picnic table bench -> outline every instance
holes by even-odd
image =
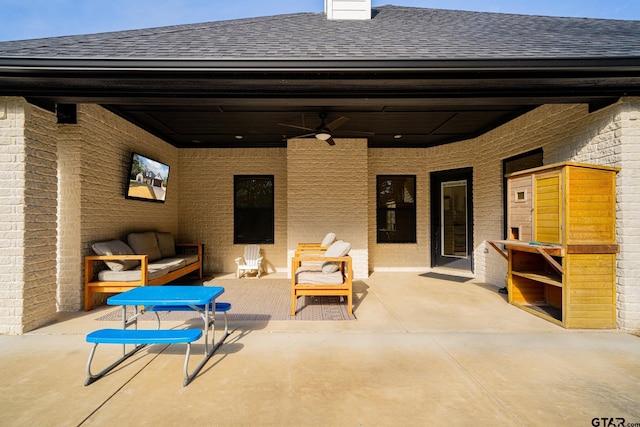
[[[86,336],[86,341],[93,344],[86,367],[87,377],[85,382],[85,386],[89,385],[103,376],[116,366],[134,354],[139,350],[147,345],[154,344],[167,344],[186,343],[186,348],[184,366],[184,385],[187,385],[192,378],[189,373],[188,369],[188,365],[191,348],[191,343],[202,337],[202,330],[191,328],[189,329],[176,330],[120,329],[102,329],[91,332]],[[91,364],[97,348],[98,344],[131,344],[135,345],[134,349],[126,353],[119,359],[111,365],[96,374],[92,374],[91,369]]]

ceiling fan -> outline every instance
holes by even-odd
[[[335,145],[335,141],[333,139],[336,129],[349,120],[346,116],[342,116],[327,124],[325,121],[328,115],[322,111],[319,115],[321,122],[319,126],[314,129],[303,126],[301,126],[283,123],[278,123],[278,125],[309,131],[310,133],[296,136],[295,138],[303,138],[312,136],[319,140],[325,141],[330,145]],[[350,131],[344,130],[340,132],[340,134],[349,135],[374,136],[374,132],[354,131]]]

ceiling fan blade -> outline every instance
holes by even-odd
[[[336,144],[334,140],[330,136],[330,138],[325,141],[331,146],[334,146]]]
[[[350,119],[346,116],[342,116],[326,125],[327,128],[331,130],[335,130],[347,121]]]
[[[306,138],[313,137],[315,136],[315,133],[310,133],[308,134],[298,135],[287,138],[288,139]]]
[[[282,123],[278,123],[278,125],[292,128],[304,130],[309,131],[314,131],[314,129],[296,125]]]
[[[346,130],[342,130],[338,132],[335,132],[342,135],[351,135],[370,136],[374,136],[375,134],[374,132],[360,131]]]

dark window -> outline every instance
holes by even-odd
[[[234,178],[234,244],[242,244],[261,243],[265,244],[274,243],[274,175],[245,176],[237,174]]]
[[[509,235],[507,231],[507,196],[506,192],[507,186],[507,181],[506,174],[512,173],[537,167],[543,166],[543,149],[541,148],[512,157],[503,160],[503,215],[504,219],[503,224],[503,230],[504,238],[507,239]]]
[[[416,243],[416,175],[379,175],[377,180],[377,243]]]

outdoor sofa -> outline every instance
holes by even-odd
[[[166,284],[191,273],[197,272],[198,278],[202,279],[203,244],[197,243],[175,243],[172,233],[168,232],[147,231],[147,232],[130,233],[127,237],[127,243],[121,240],[112,240],[93,244],[92,248],[96,255],[85,256],[84,305],[85,312],[91,310],[93,305],[95,293],[120,293],[141,286],[161,285]]]

